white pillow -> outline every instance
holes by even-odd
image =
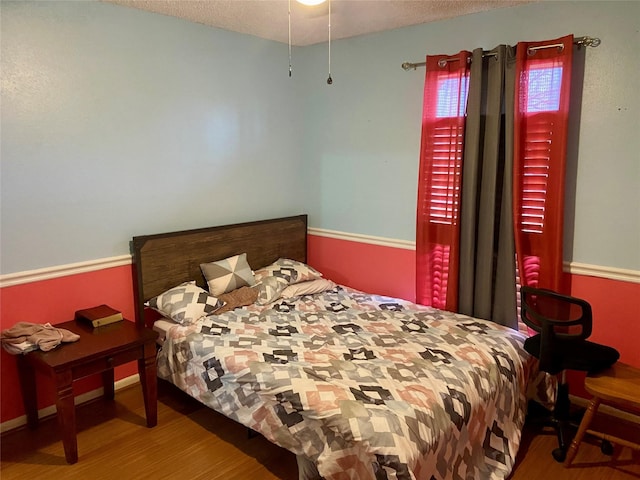
[[[293,297],[318,293],[332,289],[337,285],[329,279],[317,279],[287,286],[281,293],[280,297],[288,299]]]
[[[306,281],[317,279],[322,277],[321,273],[306,264],[292,259],[281,258],[272,264],[255,271],[255,281],[258,283],[269,277],[277,277],[285,280],[290,285]]]

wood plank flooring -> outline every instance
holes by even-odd
[[[110,402],[100,399],[77,408],[78,445],[79,463],[72,465],[66,464],[55,417],[43,420],[36,430],[22,429],[4,434],[0,439],[0,479],[5,480],[24,479],[115,480],[143,479],[274,480],[297,480],[297,469],[294,455],[272,444],[260,436],[249,437],[244,427],[208,409],[162,380],[159,384],[158,425],[150,429],[145,426],[144,411],[140,386],[136,385],[117,391],[115,401]],[[613,457],[604,456],[596,442],[584,443],[580,449],[573,468],[565,469],[551,458],[550,451],[556,446],[554,433],[525,427],[516,467],[509,480],[621,480],[640,479],[640,452],[616,446]]]

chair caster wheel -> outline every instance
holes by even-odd
[[[603,440],[601,444],[601,452],[606,455],[610,456],[614,453],[614,448],[610,441],[606,441],[608,440]]]
[[[564,462],[564,461],[566,457],[566,451],[560,448],[559,448],[552,450],[552,455],[555,460],[560,463]]]

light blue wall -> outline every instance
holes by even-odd
[[[314,225],[327,229],[407,240],[415,240],[415,216],[424,69],[406,72],[400,68],[404,61],[421,62],[427,54],[452,54],[461,50],[482,47],[488,50],[501,43],[515,44],[520,40],[539,40],[555,38],[571,33],[577,36],[589,35],[601,38],[602,46],[586,51],[581,117],[570,128],[574,136],[579,136],[579,151],[568,167],[565,260],[597,265],[640,270],[640,96],[638,92],[640,73],[640,2],[547,2],[492,11],[335,42],[331,45],[333,86],[324,85],[327,74],[327,44],[305,48],[304,57],[305,86],[317,82],[306,94],[306,132],[304,150],[309,161],[307,175],[315,181],[309,212]]]
[[[547,2],[497,10],[332,43],[332,86],[327,85],[327,44],[295,49],[293,79],[287,78],[287,46],[128,8],[96,2],[1,2],[2,115],[1,120],[1,270],[2,274],[124,254],[133,235],[309,212],[310,226],[413,241],[424,70],[405,72],[399,66],[404,61],[423,61],[424,55],[556,37],[571,33],[601,37],[602,46],[587,50],[581,119],[572,128],[580,143],[576,164],[569,166],[567,232],[565,260],[605,266],[640,270],[640,99],[638,95],[640,2]]]
[[[1,2],[2,113],[1,136],[1,272],[8,273],[127,254],[131,237],[135,235],[229,223],[303,213],[306,207],[300,202],[305,187],[301,170],[301,127],[296,80],[288,78],[288,49],[285,45],[156,14],[100,2]]]

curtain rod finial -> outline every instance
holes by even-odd
[[[585,37],[580,37],[575,40],[575,43],[579,44],[577,45],[579,46],[592,47],[598,47],[601,43],[601,42],[600,38],[587,36],[583,36]]]
[[[601,42],[600,38],[592,37],[587,37],[586,42],[587,45],[593,47],[598,47],[601,43]]]

